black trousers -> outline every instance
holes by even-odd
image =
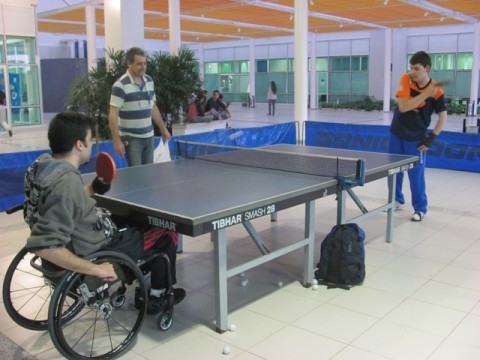
[[[130,256],[135,262],[153,252],[157,253],[162,252],[166,254],[170,261],[170,267],[172,284],[176,284],[176,247],[168,233],[161,236],[151,248],[146,251],[143,250],[143,231],[137,227],[127,226],[124,230],[117,233],[109,244],[104,249],[110,249],[122,252]],[[163,257],[156,257],[145,266],[151,271],[151,284],[153,289],[162,289],[168,286],[167,272],[166,263]]]

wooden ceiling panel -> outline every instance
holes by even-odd
[[[243,38],[256,38],[292,35],[294,26],[293,18],[294,0],[180,0],[181,19],[182,41],[191,42],[199,42],[222,41]],[[336,0],[332,1],[314,0],[309,3],[309,31],[321,33],[373,29],[384,27],[388,28],[433,26],[466,23],[466,22],[446,16],[439,12],[431,11],[405,3],[400,0]],[[70,8],[65,5],[64,9],[38,14],[38,29],[43,32],[83,34],[82,25],[85,21],[85,12],[83,7],[75,6]],[[168,1],[144,0],[146,39],[161,39],[169,32],[168,11]],[[428,0],[431,4],[442,7],[451,12],[467,15],[480,21],[480,0]],[[98,5],[96,11],[97,35],[104,35],[104,15],[103,6]]]

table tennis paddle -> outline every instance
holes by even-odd
[[[452,82],[449,80],[440,80],[442,81],[437,81],[435,85],[435,86],[439,87],[443,87],[447,86]]]
[[[102,178],[104,183],[110,184],[115,177],[116,173],[116,166],[114,161],[112,157],[106,152],[102,152],[97,156],[96,161],[96,172],[98,177]]]

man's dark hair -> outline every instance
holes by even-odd
[[[216,93],[220,95],[220,94],[219,90],[215,90],[214,89],[213,94],[217,94]]]
[[[51,121],[49,126],[48,133],[49,146],[53,154],[65,154],[71,151],[78,140],[84,142],[87,136],[88,128],[93,132],[95,128],[96,120],[93,118],[77,112],[60,112]]]
[[[131,64],[134,62],[135,56],[136,55],[143,56],[141,57],[146,57],[146,53],[145,52],[142,48],[136,47],[131,47],[126,53],[126,58],[127,64]]]
[[[429,55],[424,51],[419,51],[412,56],[409,61],[410,65],[419,64],[423,66],[423,67],[427,67],[427,65],[431,67],[431,59]]]

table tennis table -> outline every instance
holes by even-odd
[[[307,288],[312,284],[314,267],[315,200],[331,195],[337,195],[337,223],[361,220],[387,210],[386,241],[393,241],[393,211],[396,174],[416,166],[419,157],[412,156],[279,144],[259,149],[304,157],[316,157],[320,156],[364,159],[364,183],[388,177],[388,194],[387,203],[368,211],[354,192],[355,184],[342,183],[336,176],[322,176],[258,167],[210,161],[203,159],[182,159],[164,163],[119,169],[110,191],[104,195],[95,195],[99,206],[104,206],[114,214],[168,229],[193,237],[209,233],[214,247],[214,254],[216,330],[221,333],[228,329],[228,279],[247,270],[299,249],[304,248],[303,283]],[[277,250],[267,249],[251,222],[256,218],[269,215],[275,220],[276,212],[305,203],[304,237]],[[232,268],[227,266],[227,228],[239,224],[243,225],[262,253],[259,257]],[[346,199],[349,195],[361,211],[358,217],[346,219]]]

